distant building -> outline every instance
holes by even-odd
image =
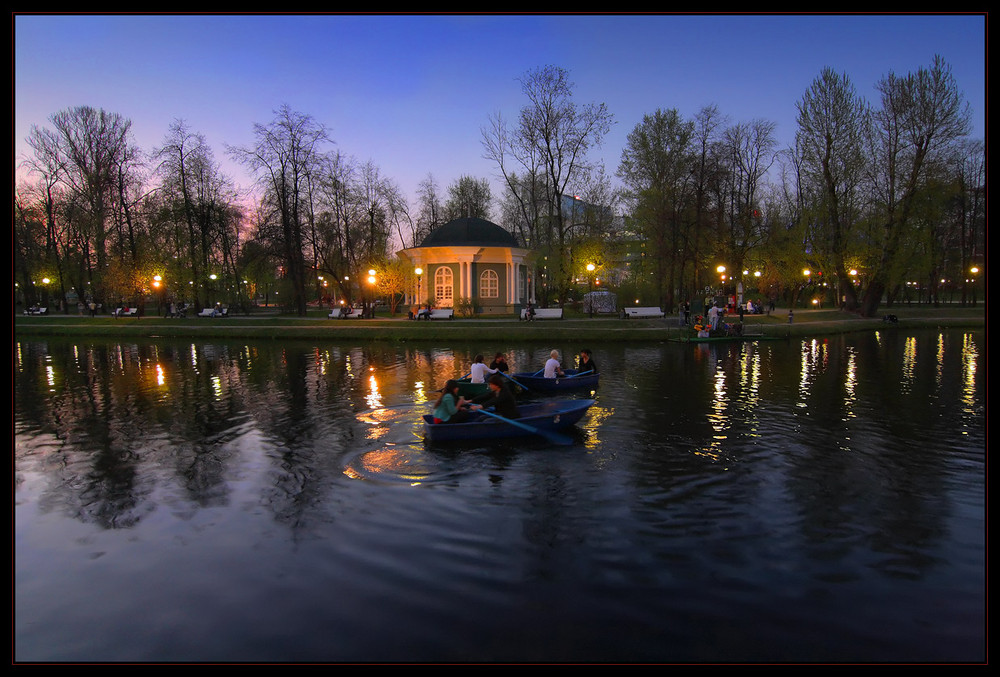
[[[461,299],[475,300],[477,311],[483,314],[514,314],[529,300],[530,258],[531,251],[521,247],[514,236],[496,224],[484,219],[467,217],[453,220],[434,230],[416,247],[405,249],[397,254],[413,267],[422,269],[418,284],[410,291],[410,304],[424,304],[430,299],[435,307],[445,308],[458,306]]]

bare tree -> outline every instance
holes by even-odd
[[[492,196],[488,179],[478,179],[464,174],[448,187],[449,198],[444,206],[445,222],[458,218],[472,217],[486,219],[490,219]]]
[[[305,222],[311,210],[309,186],[309,175],[317,169],[322,157],[322,147],[330,141],[326,128],[308,115],[293,111],[285,104],[275,113],[275,117],[269,125],[254,124],[256,144],[249,148],[230,148],[232,155],[257,174],[260,183],[265,189],[267,198],[273,202],[280,225],[280,234],[286,278],[291,282],[292,304],[299,316],[306,315],[306,294],[305,289],[306,267],[304,256]]]
[[[51,188],[58,182],[64,185],[76,214],[75,222],[78,238],[82,241],[88,278],[100,294],[102,276],[108,265],[109,239],[116,243],[121,254],[130,253],[130,264],[134,264],[136,249],[134,234],[130,240],[126,235],[133,224],[128,210],[132,204],[131,183],[138,180],[133,170],[140,160],[138,152],[130,145],[131,122],[120,115],[84,106],[61,111],[51,116],[52,130],[33,128],[29,142],[35,154],[34,168],[42,171]],[[50,212],[50,227],[54,225],[54,212]]]
[[[540,186],[545,190],[544,202],[546,210],[544,227],[551,233],[552,253],[557,260],[557,284],[561,300],[565,298],[571,282],[572,272],[569,263],[570,228],[573,224],[564,216],[564,196],[571,195],[569,187],[580,181],[592,168],[588,156],[589,149],[600,144],[614,122],[605,104],[589,104],[579,107],[573,100],[573,85],[566,70],[552,65],[524,73],[520,81],[529,104],[521,108],[517,127],[511,130],[499,115],[491,119],[490,127],[483,130],[483,143],[486,157],[496,162],[509,189],[519,200],[523,217],[528,221],[532,204],[524,199],[523,186]],[[519,171],[523,176],[517,181]]]
[[[876,193],[880,240],[877,257],[873,258],[873,269],[861,303],[861,315],[874,316],[884,296],[889,289],[903,251],[901,242],[911,223],[922,184],[926,178],[929,166],[953,143],[970,131],[970,111],[948,66],[939,55],[928,68],[919,68],[917,72],[901,76],[891,73],[876,85],[881,97],[881,106],[875,111],[871,143],[871,177]]]

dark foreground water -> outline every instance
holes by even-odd
[[[15,341],[14,348],[14,660],[27,661],[985,661],[985,496],[986,336],[982,331],[892,331],[816,340],[702,347],[678,344],[480,345],[249,343]],[[377,409],[426,401],[446,378],[466,374],[472,354],[505,350],[518,370],[538,369],[553,346],[569,353],[591,346],[604,375],[572,446],[553,446],[541,439],[425,446],[416,418],[427,406]]]

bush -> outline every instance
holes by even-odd
[[[475,315],[477,306],[475,300],[467,297],[461,297],[456,300],[455,310],[461,317],[472,317]]]

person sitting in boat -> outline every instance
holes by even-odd
[[[497,373],[497,369],[487,367],[483,362],[484,358],[482,354],[479,354],[475,356],[470,372],[471,383],[478,384],[486,383],[486,374],[492,375]]]
[[[577,373],[580,374],[588,373],[597,374],[599,371],[595,361],[593,359],[591,351],[588,349],[584,349],[580,351],[579,360],[579,368]]]
[[[505,355],[498,352],[488,367],[499,372],[507,373],[509,370],[509,366],[506,361]]]
[[[504,377],[497,372],[490,377],[488,383],[489,391],[472,399],[472,410],[493,406],[495,413],[506,418],[517,419],[519,414],[515,398]]]
[[[560,364],[559,358],[559,354],[557,350],[552,350],[550,354],[550,359],[546,361],[544,368],[544,378],[553,378],[565,376]]]
[[[461,423],[469,420],[469,413],[466,407],[470,403],[458,394],[459,384],[452,379],[447,381],[445,386],[435,404],[433,413],[434,423]]]

